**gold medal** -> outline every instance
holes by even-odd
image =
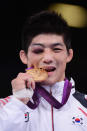
[[[31,75],[35,82],[41,82],[47,79],[48,75],[48,73],[44,70],[46,69],[41,68],[37,68],[35,65],[34,68],[26,69],[26,72],[30,75]]]

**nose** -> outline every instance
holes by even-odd
[[[51,51],[50,50],[46,50],[43,56],[43,63],[45,64],[49,64],[53,63],[53,59],[54,61],[53,56],[53,55]]]

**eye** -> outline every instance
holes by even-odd
[[[63,49],[60,48],[53,48],[54,52],[59,52]]]
[[[35,49],[34,48],[33,53],[38,54],[43,53],[44,50],[42,49]]]

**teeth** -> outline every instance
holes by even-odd
[[[55,68],[49,68],[45,69],[47,72],[50,72],[55,70]]]

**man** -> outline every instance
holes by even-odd
[[[0,100],[1,103],[0,108],[0,130],[3,131],[47,131],[45,130],[52,131],[64,131],[62,130],[69,131],[86,131],[87,129],[87,103],[86,96],[78,92],[75,92],[74,86],[75,86],[74,82],[72,77],[70,81],[68,80],[65,71],[66,73],[66,64],[70,62],[72,60],[73,56],[73,51],[71,47],[70,33],[69,28],[67,24],[63,18],[57,14],[53,12],[44,11],[40,13],[39,13],[34,16],[32,16],[28,19],[27,20],[24,26],[22,34],[22,48],[20,52],[20,58],[23,63],[27,65],[27,68],[31,68],[32,69],[34,65],[38,68],[42,68],[43,69],[47,72],[48,76],[45,81],[39,82],[40,83],[34,81],[33,77],[26,72],[22,73],[19,73],[17,77],[16,78],[12,80],[12,85],[13,95],[6,98]]]

